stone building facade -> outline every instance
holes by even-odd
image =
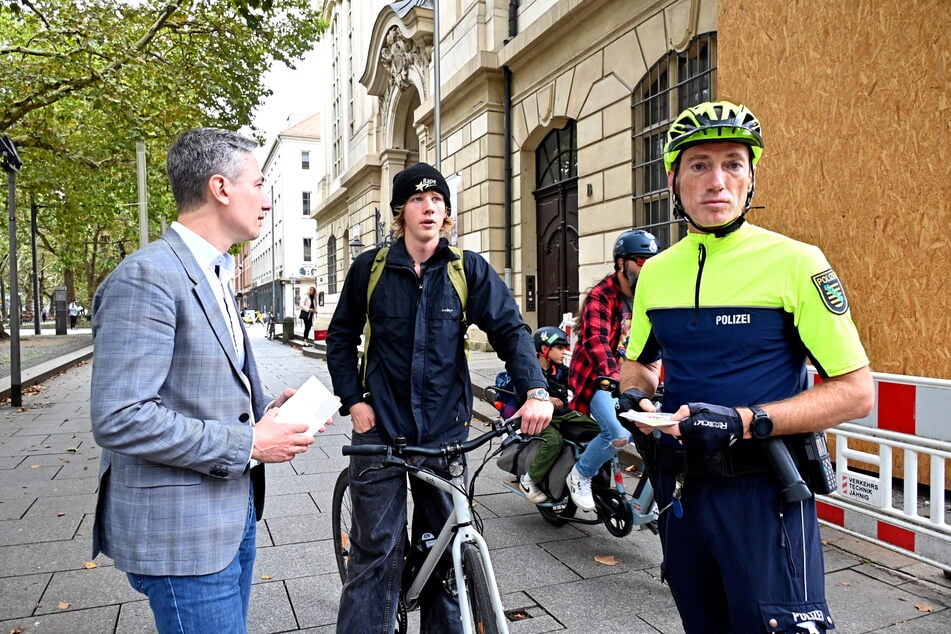
[[[758,170],[752,222],[822,247],[848,287],[852,312],[876,370],[951,379],[951,354],[945,340],[951,318],[951,295],[931,292],[947,286],[951,231],[946,221],[951,179],[946,178],[949,84],[944,60],[951,40],[951,11],[947,2],[928,0],[911,4],[886,1],[766,3],[751,0],[441,0],[437,8],[433,0],[325,0],[323,9],[332,26],[318,46],[332,75],[323,109],[327,172],[316,201],[318,282],[328,295],[318,321],[328,320],[353,253],[381,242],[388,232],[390,184],[396,171],[418,160],[438,163],[452,186],[459,245],[482,254],[504,276],[531,326],[558,324],[563,313],[576,311],[585,290],[609,271],[612,241],[622,230],[645,226],[667,245],[682,235],[682,225],[672,222],[661,152],[668,123],[684,106],[720,98],[748,105],[764,123],[767,150]]]
[[[640,155],[657,147],[654,135],[631,140],[637,116],[660,131],[681,103],[697,94],[715,94],[716,1],[708,0],[643,1],[639,0],[533,0],[518,2],[459,0],[439,4],[440,98],[437,112],[434,93],[435,6],[428,0],[393,2],[349,2],[337,0],[323,5],[331,26],[320,47],[332,76],[324,109],[327,171],[314,212],[318,227],[317,258],[328,299],[317,321],[328,320],[352,255],[382,241],[389,231],[390,183],[395,172],[419,160],[435,163],[438,134],[440,167],[453,189],[459,246],[481,253],[505,277],[531,326],[559,324],[563,313],[576,311],[582,293],[609,270],[611,247],[617,234],[631,227],[669,220],[666,197],[656,181],[659,155]],[[635,181],[652,185],[635,199]],[[669,226],[659,225],[658,234],[669,235]]]

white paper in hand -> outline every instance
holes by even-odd
[[[672,425],[680,422],[671,420],[673,413],[653,412],[640,412],[629,410],[620,414],[621,417],[631,421],[637,422],[654,427],[663,427]]]
[[[312,376],[299,387],[293,396],[282,405],[275,421],[283,423],[308,423],[307,433],[311,435],[324,431],[326,421],[333,416],[341,406],[340,400],[323,385],[315,376]]]

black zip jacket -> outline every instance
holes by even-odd
[[[446,271],[449,262],[457,258],[443,238],[431,260],[423,264],[421,276],[417,276],[402,237],[391,246],[367,312],[367,290],[370,268],[378,250],[371,250],[357,257],[349,271],[327,333],[327,360],[335,392],[342,401],[341,414],[346,415],[353,404],[366,400],[373,406],[379,430],[389,440],[402,434],[410,445],[433,446],[467,437],[472,407],[472,389],[464,345],[463,307]],[[503,361],[520,394],[548,384],[538,365],[529,327],[523,321],[510,291],[484,258],[467,250],[463,256],[469,296],[464,318],[487,333],[489,342]],[[368,314],[372,326],[365,379],[359,366],[357,350]]]

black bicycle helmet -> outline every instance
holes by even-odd
[[[654,235],[644,230],[629,230],[620,234],[615,243],[613,251],[613,259],[624,258],[631,256],[651,257],[659,252],[657,241]]]
[[[569,347],[568,335],[564,331],[559,328],[550,326],[540,328],[533,333],[533,340],[536,352],[541,353],[541,349],[543,345],[551,346],[560,345]]]

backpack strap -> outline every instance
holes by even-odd
[[[462,304],[463,316],[463,330],[467,329],[468,325],[467,314],[468,287],[464,264],[464,253],[462,249],[451,245],[450,249],[456,255],[458,259],[452,260],[447,270],[450,281],[456,292]],[[466,338],[466,349],[468,354],[468,338]]]
[[[389,248],[385,246],[378,250],[371,265],[367,288],[366,305],[366,318],[363,336],[363,347],[364,353],[362,378],[365,382],[367,367],[367,355],[369,350],[370,338],[370,318],[369,313],[370,299],[382,275],[385,266],[385,262]]]

